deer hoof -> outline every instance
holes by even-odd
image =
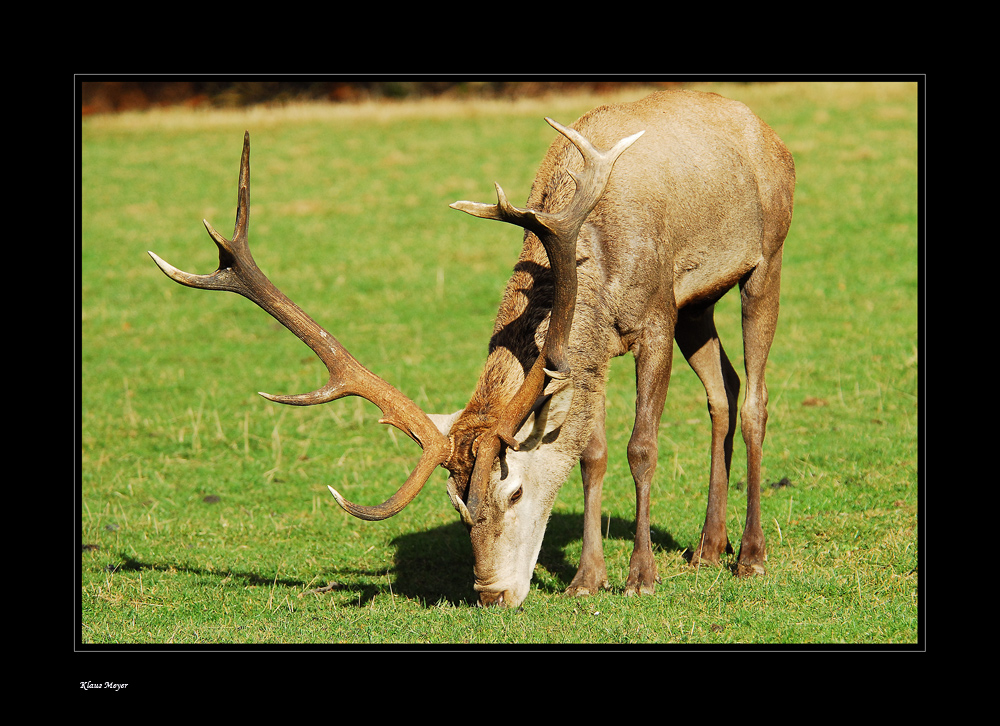
[[[761,563],[745,563],[739,562],[736,566],[734,574],[738,577],[744,577],[758,575],[765,575],[766,571],[764,567]]]
[[[605,590],[610,589],[610,584],[601,567],[601,571],[595,572],[578,572],[565,591],[566,595],[579,597],[583,597],[596,594],[601,590]]]
[[[637,584],[626,584],[624,593],[626,597],[631,597],[639,595],[651,595],[655,594],[655,584],[650,584],[641,583]]]
[[[565,591],[566,595],[574,597],[585,597],[596,594],[602,590],[606,590],[610,588],[609,582],[605,582],[599,585],[589,584],[571,584]]]
[[[625,586],[624,593],[626,597],[630,597],[638,595],[653,595],[655,592],[655,584],[660,582],[660,578],[655,575],[651,578],[647,576],[633,576],[628,577]]]

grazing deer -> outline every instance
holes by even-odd
[[[766,556],[760,509],[761,457],[767,417],[764,372],[777,321],[782,248],[792,217],[794,170],[792,157],[775,133],[743,105],[714,94],[665,90],[633,103],[597,107],[568,128],[546,119],[560,134],[545,155],[524,209],[513,207],[497,184],[497,205],[457,202],[450,206],[475,216],[507,222],[525,228],[523,248],[499,307],[485,368],[466,408],[448,416],[428,415],[402,393],[358,363],[338,341],[272,285],[255,264],[248,247],[249,193],[249,133],[244,138],[235,233],[229,241],[204,222],[219,250],[220,268],[209,276],[182,272],[150,252],[160,269],[178,284],[236,292],[255,302],[311,347],[330,371],[328,384],[309,394],[263,397],[291,405],[314,405],[350,395],[362,396],[382,409],[380,422],[395,425],[424,448],[418,464],[397,493],[377,507],[354,504],[330,487],[340,505],[356,517],[377,521],[396,514],[415,498],[437,465],[448,469],[447,493],[471,535],[476,589],[483,605],[518,606],[525,599],[555,496],[577,462],[581,464],[585,506],[582,558],[567,593],[587,595],[609,586],[601,542],[600,507],[607,452],[604,424],[606,376],[610,358],[631,352],[635,359],[637,392],[634,427],[626,452],[636,489],[636,534],[625,587],[626,594],[652,593],[658,578],[650,540],[649,490],[657,461],[657,433],[669,382],[674,340],[706,388],[712,428],[710,483],[706,518],[692,563],[718,564],[722,552],[732,552],[724,522],[740,380],[720,343],[714,321],[714,305],[731,287],[740,286],[747,388],[740,421],[748,456],[747,515],[735,574],[763,573]]]

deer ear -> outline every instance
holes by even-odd
[[[447,436],[450,432],[452,426],[462,412],[462,409],[451,414],[426,414],[432,422],[437,427],[441,434]]]
[[[525,422],[515,436],[521,450],[531,449],[553,432],[560,428],[568,415],[572,402],[574,390],[572,380],[567,378],[559,381],[553,380],[536,401]]]

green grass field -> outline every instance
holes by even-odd
[[[430,411],[449,412],[463,407],[478,378],[499,296],[521,245],[519,230],[474,219],[448,208],[457,199],[492,201],[494,180],[520,205],[553,134],[543,115],[568,123],[606,98],[576,97],[487,104],[412,102],[370,107],[305,106],[240,112],[175,110],[85,119],[82,126],[80,508],[82,644],[916,644],[920,640],[918,589],[918,97],[915,83],[712,85],[710,89],[745,102],[780,134],[796,158],[798,180],[794,222],[785,246],[781,317],[768,368],[770,399],[763,504],[769,559],[767,576],[738,581],[724,568],[690,569],[681,552],[697,543],[707,498],[710,429],[703,388],[678,353],[660,433],[660,462],[652,494],[653,538],[662,582],[653,598],[622,597],[633,530],[634,491],[625,456],[634,396],[631,358],[615,360],[608,385],[609,471],[605,486],[605,545],[612,591],[583,600],[563,596],[580,554],[583,504],[578,472],[560,492],[523,611],[503,611],[474,607],[471,545],[445,493],[443,469],[403,513],[379,524],[355,520],[337,506],[326,485],[363,504],[381,503],[399,485],[419,456],[413,442],[376,422],[377,408],[355,398],[304,409],[269,403],[255,392],[302,393],[325,383],[327,372],[306,346],[241,296],[183,288],[165,278],[145,253],[149,249],[183,270],[211,273],[218,257],[200,219],[230,235],[243,130],[252,140],[251,248],[262,271],[362,361]],[[717,307],[722,341],[743,377],[738,295],[730,294]],[[744,514],[745,451],[737,434],[729,509],[730,537],[737,542]]]

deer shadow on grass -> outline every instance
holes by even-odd
[[[355,592],[346,605],[363,607],[378,595],[390,591],[395,595],[422,602],[427,607],[445,603],[455,606],[476,606],[479,597],[473,588],[473,555],[468,533],[459,521],[448,524],[399,536],[391,540],[395,551],[393,566],[387,570],[330,568],[324,574],[335,579],[332,590]],[[550,594],[558,594],[567,587],[575,574],[578,562],[567,556],[568,546],[582,539],[583,514],[554,514],[549,521],[538,562],[551,576],[542,582],[536,577],[532,585]],[[152,562],[121,552],[118,564],[106,566],[109,571],[173,571],[224,579],[233,578],[255,586],[283,586],[302,593],[322,579],[311,582],[264,573],[229,569],[214,571],[174,562]],[[605,531],[610,533],[604,541],[621,540],[631,542],[635,527],[634,521],[614,517],[604,520]],[[669,532],[653,525],[651,529],[652,544],[668,552],[683,549]],[[612,572],[612,589],[621,586]]]
[[[478,603],[478,594],[473,589],[473,552],[465,526],[455,523],[399,536],[391,541],[396,551],[391,583],[394,594],[424,602],[428,606],[446,602],[455,606],[470,606]],[[567,556],[567,546],[582,539],[583,518],[582,514],[554,514],[549,521],[538,562],[556,580],[556,584],[533,580],[533,587],[540,587],[542,591],[554,594],[563,592],[576,573],[578,562]],[[634,521],[614,517],[604,520],[604,528],[611,534],[603,539],[632,541],[635,529]],[[652,545],[668,551],[683,550],[670,533],[654,525],[651,529]],[[622,586],[610,572],[613,588]]]
[[[164,561],[156,562],[144,560],[138,556],[131,555],[121,551],[117,556],[119,562],[105,565],[102,569],[106,572],[140,572],[181,573],[221,579],[219,580],[236,579],[252,586],[265,586],[272,587],[278,585],[294,589],[300,589],[309,585],[303,580],[256,572],[227,568],[215,570],[183,564],[173,561]]]

